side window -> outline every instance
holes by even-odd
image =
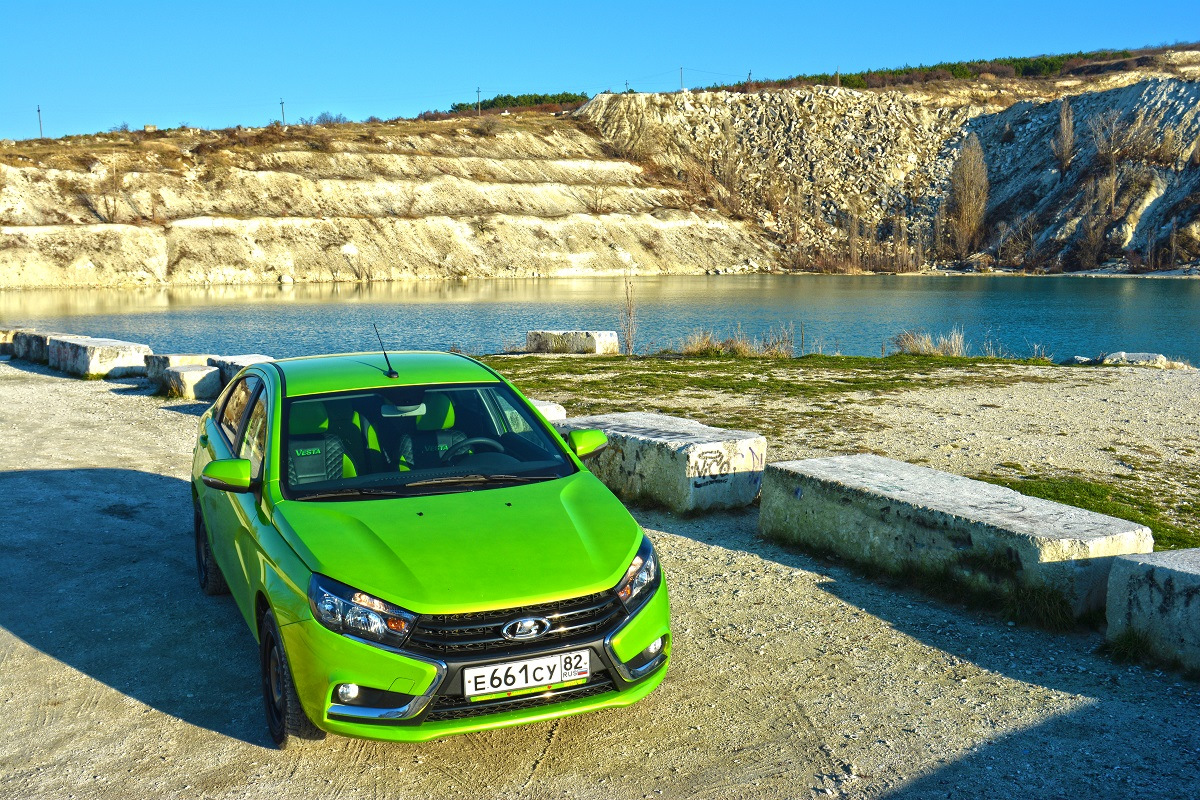
[[[229,442],[234,443],[240,423],[255,389],[260,383],[259,379],[252,375],[239,381],[230,394],[221,414],[220,426]]]
[[[263,463],[266,451],[267,419],[267,407],[265,393],[260,393],[255,402],[247,422],[244,435],[237,452],[239,458],[248,459],[251,463],[251,474],[256,479],[261,477]]]

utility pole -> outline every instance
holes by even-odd
[[[477,117],[481,115],[481,101],[480,99],[481,95],[481,91],[479,87],[477,87]]]
[[[680,91],[683,92],[684,88],[683,67],[681,65],[680,70]]]
[[[627,79],[625,82],[626,93],[630,92],[629,91],[629,82]]]
[[[280,103],[281,109],[281,122],[283,126],[286,126],[286,118],[284,101],[281,97]]]
[[[37,111],[39,126],[39,139],[44,138],[40,104],[39,103],[37,107]]]

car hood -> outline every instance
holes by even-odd
[[[588,471],[564,478],[525,485],[416,497],[333,502],[315,501],[284,501],[275,506],[275,525],[311,570],[418,613],[460,613],[550,602],[614,588],[624,575],[640,543],[642,531],[621,503]]]

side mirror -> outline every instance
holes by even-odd
[[[571,450],[581,459],[588,458],[596,455],[608,446],[607,436],[600,430],[588,429],[590,430],[577,430],[569,432],[567,439],[567,443]]]
[[[201,480],[206,486],[222,491],[241,493],[245,493],[253,490],[253,484],[250,461],[246,459],[221,459],[212,461],[202,471]]]

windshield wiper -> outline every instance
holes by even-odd
[[[406,494],[402,489],[355,488],[345,488],[323,492],[318,492],[298,497],[297,500],[318,500],[353,497],[400,497]]]
[[[526,483],[547,480],[555,477],[545,475],[523,476],[508,474],[496,474],[490,475],[474,474],[459,476],[450,476],[426,479],[415,481],[405,484],[406,487],[414,487],[461,484],[517,483]]]

